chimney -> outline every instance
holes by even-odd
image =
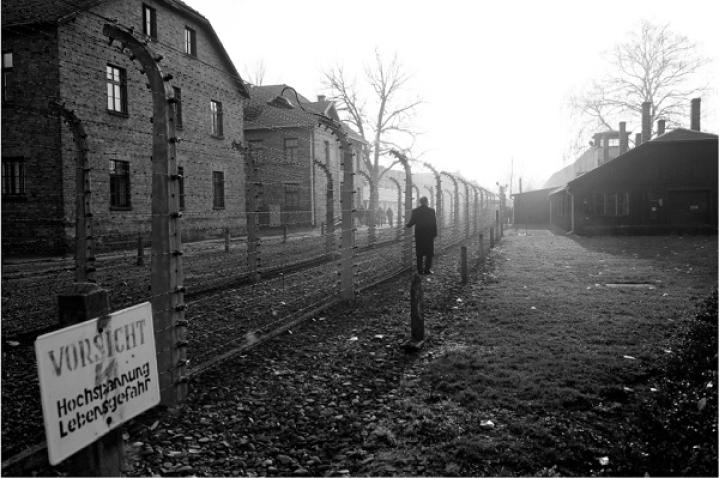
[[[628,150],[628,136],[626,132],[626,122],[619,122],[619,153],[620,155],[624,153]]]
[[[603,135],[603,139],[602,164],[608,163],[609,159],[609,136],[610,135],[607,134]]]
[[[661,119],[657,121],[657,136],[660,136],[664,134],[665,132],[665,123],[666,123],[664,119]]]
[[[640,133],[636,133],[635,136],[635,147],[641,145],[642,141],[642,134]]]
[[[691,124],[690,129],[696,131],[700,131],[700,108],[701,98],[693,98],[691,101]]]
[[[642,142],[648,142],[651,138],[651,127],[652,123],[651,118],[651,110],[652,102],[642,102],[642,132],[641,130],[642,137]]]
[[[324,95],[317,95],[317,101],[320,102],[324,102],[326,98],[326,96]]]

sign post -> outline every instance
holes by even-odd
[[[117,427],[160,402],[160,392],[151,304],[147,302],[114,313],[93,318],[38,337],[35,345],[45,429],[50,465],[56,465],[106,435],[118,432]],[[107,442],[106,437],[97,448],[90,447],[87,452],[96,457],[84,460],[85,472],[91,475],[117,475],[122,454],[120,437],[116,436],[118,443]],[[61,312],[73,309],[81,315],[97,309],[87,305],[107,303],[107,293],[93,284],[76,284],[95,288],[76,295],[60,297]],[[108,466],[107,453],[108,449],[113,449],[110,460],[118,463]],[[75,300],[88,295],[89,300]]]

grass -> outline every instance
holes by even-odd
[[[638,438],[643,433],[639,419],[645,398],[655,395],[662,373],[657,365],[665,356],[673,336],[690,317],[693,303],[716,287],[716,238],[696,237],[600,237],[571,239],[563,236],[531,235],[524,237],[508,235],[493,257],[497,281],[475,282],[464,292],[471,307],[453,314],[460,324],[449,336],[459,344],[430,362],[421,377],[429,393],[426,402],[454,402],[465,423],[490,418],[496,427],[485,431],[470,425],[467,432],[445,442],[435,451],[452,455],[458,468],[449,470],[457,474],[644,474],[642,468],[659,449]],[[652,283],[652,288],[609,289],[605,283]],[[651,469],[655,473],[665,474],[673,470]]]

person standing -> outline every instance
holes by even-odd
[[[393,227],[393,213],[392,209],[388,207],[386,210],[386,215],[389,227]]]
[[[415,227],[415,241],[417,265],[418,274],[431,274],[431,269],[434,250],[434,239],[437,235],[436,214],[433,208],[428,207],[428,200],[426,196],[419,199],[420,206],[412,210],[409,222],[407,223],[406,228]]]

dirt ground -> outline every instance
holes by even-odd
[[[691,317],[695,304],[717,287],[717,237],[608,237],[582,238],[552,234],[545,230],[510,230],[485,262],[473,269],[468,285],[459,284],[456,249],[438,259],[435,274],[424,279],[426,342],[419,353],[408,353],[401,347],[409,333],[409,275],[404,275],[360,297],[354,307],[337,307],[286,334],[229,361],[195,379],[188,400],[172,413],[149,412],[126,428],[128,475],[383,475],[642,475],[652,459],[637,422],[643,397],[660,392],[656,365],[672,354],[672,335],[679,325]]]

